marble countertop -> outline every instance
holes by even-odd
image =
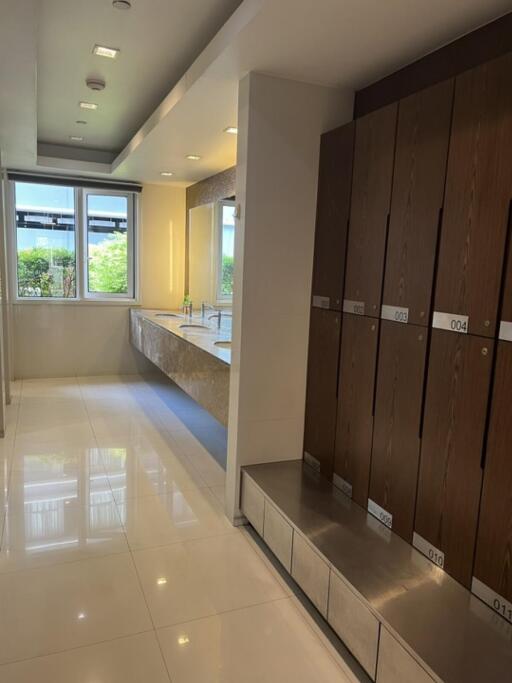
[[[209,316],[214,315],[215,311],[209,310],[203,319],[200,313],[195,313],[190,317],[178,311],[137,308],[132,308],[131,312],[150,321],[180,338],[210,354],[226,364],[231,365],[231,347],[226,348],[218,345],[214,342],[231,342],[231,311],[222,312],[221,326],[219,330],[217,319],[209,320]],[[203,325],[208,329],[194,328],[181,328],[186,324]]]

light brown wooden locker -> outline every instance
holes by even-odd
[[[388,242],[386,256],[382,317],[388,319],[428,326],[430,313],[436,251],[444,192],[452,108],[454,81],[448,80],[410,96],[399,102],[398,121]]]
[[[494,342],[488,339],[433,329],[428,365],[428,372],[415,525],[415,533],[444,555],[444,569],[466,586],[470,587],[482,480],[481,462],[491,374]]]
[[[467,327],[470,333],[491,337],[496,334],[497,312],[512,188],[512,89],[511,85],[512,53],[462,74],[456,80],[452,129],[450,144],[436,286],[435,311],[448,314],[447,320],[434,315],[434,325],[439,326],[450,324],[451,316],[468,316]]]
[[[338,391],[338,407],[335,448],[335,462],[334,471],[351,489],[352,498],[359,504],[366,508],[368,494],[373,422],[373,406],[378,339],[379,321],[368,317],[343,314]]]
[[[373,439],[369,498],[392,517],[391,528],[408,542],[412,542],[420,449],[420,428],[427,342],[427,330],[421,326],[405,325],[388,321],[381,321]]]
[[[378,317],[380,313],[387,227],[390,204],[397,112],[398,105],[394,103],[357,120],[356,125],[353,175],[344,299],[344,312],[363,314]]]
[[[355,124],[351,123],[324,134],[321,139],[314,260],[312,294],[312,305],[334,310],[341,310],[345,269],[346,249],[352,175],[352,165]]]
[[[320,463],[321,472],[330,478],[333,470],[337,401],[337,376],[340,340],[341,316],[339,312],[312,308],[311,313],[309,342],[304,445],[304,451]]]

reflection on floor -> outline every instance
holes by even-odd
[[[22,381],[14,385],[15,395],[9,411],[8,437],[0,443],[0,682],[5,683],[141,683],[221,683],[355,681],[344,662],[333,651],[245,528],[233,529],[223,514],[226,431],[168,380],[127,377],[90,378]]]

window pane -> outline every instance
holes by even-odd
[[[232,297],[233,291],[234,246],[235,215],[235,206],[223,205],[222,210],[222,266],[221,273],[220,294],[222,298],[228,298]]]
[[[88,261],[88,289],[89,293],[128,294],[128,200],[126,196],[87,194],[87,239]]]
[[[51,297],[72,298],[76,297],[76,264],[74,188],[66,187],[16,182],[15,186],[16,204],[16,232],[17,254],[18,297]]]

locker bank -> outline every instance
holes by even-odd
[[[355,2],[351,0],[0,0],[0,683],[509,683],[512,677],[512,8],[510,0]]]

